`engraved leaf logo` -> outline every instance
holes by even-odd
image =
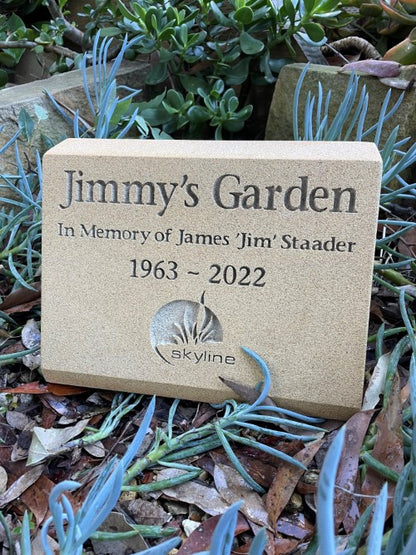
[[[217,317],[211,309],[206,306],[203,293],[199,302],[181,299],[170,302],[164,305],[155,313],[150,326],[150,339],[152,347],[159,357],[169,364],[172,364],[162,354],[158,348],[162,345],[181,345],[196,346],[202,343],[217,343],[223,341],[223,334],[222,327]]]

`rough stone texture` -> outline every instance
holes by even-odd
[[[218,376],[254,386],[262,376],[257,365],[239,347],[248,346],[264,358],[272,374],[272,394],[283,406],[329,418],[346,418],[360,408],[361,403],[381,168],[381,158],[374,143],[351,143],[248,141],[160,141],[68,139],[44,155],[44,188],[42,286],[42,370],[49,381],[215,402],[228,398],[231,393]]]
[[[37,80],[50,78],[49,69],[52,64],[58,58],[52,52],[42,52],[41,54],[37,54],[31,50],[26,50],[16,67],[14,71],[13,82],[15,85],[19,85],[32,82]]]
[[[293,140],[293,128],[292,123],[293,111],[292,107],[295,88],[305,64],[296,63],[284,66],[277,81],[268,119],[266,131],[266,139],[273,140]],[[299,128],[302,135],[305,100],[308,90],[317,97],[318,91],[318,83],[321,82],[325,96],[328,91],[332,89],[330,116],[335,114],[344,96],[350,73],[339,73],[339,68],[329,66],[311,65],[304,80],[300,97],[299,110]],[[413,142],[416,140],[416,90],[414,87],[410,92],[406,92],[403,102],[396,113],[385,124],[382,139],[386,137],[395,126],[400,125],[400,138],[411,137]],[[375,77],[366,75],[360,75],[359,91],[365,83],[369,96],[369,107],[365,130],[378,120],[381,106],[385,96],[389,89]],[[402,92],[393,88],[389,106],[392,107]],[[366,139],[373,140],[373,135]]]
[[[30,155],[32,162],[34,162],[36,149],[43,153],[46,147],[42,138],[43,134],[55,141],[72,136],[72,126],[59,114],[43,91],[46,90],[54,96],[56,100],[73,110],[79,109],[81,115],[87,120],[91,119],[91,114],[84,91],[81,69],[67,73],[55,75],[47,79],[26,84],[9,87],[0,91],[0,125],[3,129],[0,135],[0,149],[18,129],[18,117],[21,109],[25,108],[36,123],[37,119],[34,109],[35,104],[39,105],[47,111],[48,119],[38,121],[31,144]],[[144,80],[148,70],[148,64],[144,62],[124,62],[118,73],[118,84],[125,85],[140,89],[144,88]],[[9,149],[0,156],[0,173],[15,173],[15,160],[13,147]],[[92,68],[88,68],[88,80],[92,92]]]

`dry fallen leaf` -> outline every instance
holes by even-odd
[[[126,511],[134,520],[136,524],[147,525],[156,525],[161,526],[171,520],[172,515],[167,512],[157,503],[138,497],[130,501],[122,503],[122,506]]]
[[[260,393],[256,388],[248,386],[239,382],[234,381],[220,376],[220,380],[227,386],[237,395],[246,402],[250,404],[254,403],[257,399],[259,397]],[[270,397],[266,397],[262,403],[263,406],[277,406],[274,402]]]
[[[339,70],[340,72],[351,71],[360,71],[370,75],[372,75],[383,78],[388,77],[395,77],[399,75],[401,66],[398,62],[370,59],[365,60],[360,60],[346,64]]]
[[[43,542],[41,538],[41,531],[39,531],[33,540],[31,544],[32,551],[32,555],[44,555],[45,551],[43,547]],[[59,545],[52,537],[48,535],[47,540],[48,545],[52,553],[59,553]]]
[[[34,427],[35,421],[22,412],[15,410],[8,410],[6,413],[6,420],[9,425],[13,428],[20,431],[24,430],[28,430]]]
[[[344,446],[342,451],[337,473],[335,494],[334,501],[334,510],[336,530],[351,508],[352,500],[352,495],[343,490],[354,492],[359,463],[360,450],[372,416],[374,411],[357,412],[349,419],[345,425],[346,430],[345,433]]]
[[[39,380],[11,388],[0,389],[0,393],[6,393],[17,394],[19,393],[37,395],[37,394],[42,395],[48,393],[50,393],[58,397],[64,397],[70,395],[76,395],[88,391],[88,388],[59,384],[47,383],[46,385],[40,384]]]
[[[398,248],[399,252],[407,256],[414,258],[416,255],[416,228],[413,227],[408,229],[408,231],[398,239]]]
[[[262,499],[259,494],[250,488],[239,473],[233,468],[229,466],[220,464],[216,464],[214,470],[214,479],[215,485],[222,498],[230,505],[240,500],[244,502],[240,510],[249,520],[266,527],[270,528],[269,517]]]
[[[209,548],[214,530],[220,518],[220,514],[209,518],[202,523],[198,527],[183,544],[176,555],[193,555],[191,554],[207,550]],[[239,512],[238,514],[237,523],[234,532],[235,537],[236,536],[250,529],[249,528],[247,521]]]
[[[59,397],[60,396],[75,395],[83,393],[89,390],[88,388],[76,386],[61,384],[47,383],[47,392]]]
[[[379,79],[381,83],[391,88],[401,90],[407,90],[410,86],[412,87],[414,86],[411,82],[406,79],[402,78],[400,76],[398,77],[391,77],[381,78]]]
[[[390,358],[390,352],[381,356],[377,362],[376,366],[374,369],[363,399],[362,411],[370,410],[375,408],[380,400],[380,396],[384,389],[385,379],[388,365]]]
[[[32,441],[29,450],[27,462],[28,466],[36,465],[49,457],[49,456],[58,454],[61,447],[80,434],[84,430],[90,419],[85,419],[80,421],[74,426],[60,429],[52,428],[46,429],[39,427],[34,427]]]
[[[4,493],[6,491],[7,487],[8,477],[7,472],[1,465],[0,467],[0,495]]]
[[[41,385],[38,381],[27,383],[17,387],[13,388],[0,389],[0,393],[8,393],[15,394],[19,393],[28,394],[42,394],[47,392],[48,390],[47,386]]]
[[[308,521],[303,513],[295,513],[290,515],[286,516],[280,518],[277,522],[276,528],[278,532],[286,536],[290,536],[300,540],[304,540],[311,537],[314,531],[314,526]]]
[[[208,514],[213,516],[222,514],[227,510],[229,505],[223,500],[218,492],[215,488],[203,485],[194,481],[189,481],[174,487],[162,490],[167,497],[189,504],[194,504]],[[157,481],[178,476],[187,471],[171,468],[166,468],[157,473]]]
[[[276,538],[274,541],[274,555],[287,555],[291,554],[295,552],[295,548],[299,545],[299,540],[290,539],[288,538]]]
[[[183,519],[181,525],[187,539],[200,525],[200,523],[194,520],[190,519]]]
[[[22,493],[38,480],[39,477],[42,473],[45,466],[41,465],[31,469],[17,479],[0,497],[0,508],[4,507],[4,506],[17,498],[22,495]]]
[[[281,513],[286,506],[296,487],[304,471],[300,468],[291,464],[282,461],[276,472],[275,477],[266,497],[266,507],[272,524],[275,525]],[[307,444],[306,447],[297,453],[294,458],[301,462],[307,467],[311,462],[319,449],[323,443],[323,439],[315,442]]]
[[[375,444],[372,452],[372,456],[379,461],[396,472],[400,474],[404,465],[403,438],[401,431],[402,421],[402,414],[399,377],[396,373],[386,406],[380,413],[375,421],[378,430]],[[362,494],[370,496],[374,496],[378,495],[386,479],[368,466],[364,482],[362,486]],[[386,512],[386,519],[391,516],[393,509],[393,499],[395,488],[395,484],[389,481],[389,490],[388,488],[389,499]],[[368,498],[363,498],[362,503],[365,507],[371,502]]]
[[[45,476],[41,475],[37,481],[24,492],[19,498],[29,511],[34,515],[37,527],[39,527],[43,522],[49,510],[49,495],[55,484]]]
[[[96,443],[91,444],[87,444],[83,446],[84,449],[87,453],[96,458],[101,458],[105,457],[106,453],[105,447],[101,441],[97,441]]]
[[[244,450],[244,446],[235,446],[234,452],[242,465],[256,482],[261,486],[268,489],[272,483],[276,472],[276,467],[263,461],[259,455],[259,451],[253,454],[248,453]],[[210,452],[210,458],[216,463],[232,466],[231,462],[225,453],[221,448]],[[210,473],[213,474],[214,465],[211,466]]]
[[[0,305],[0,310],[7,314],[11,314],[17,312],[23,312],[27,311],[40,302],[40,296],[41,284],[37,282],[30,285],[36,290],[31,290],[23,287],[15,290],[6,297]]]

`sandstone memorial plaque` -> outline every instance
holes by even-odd
[[[361,406],[372,270],[382,161],[374,143],[161,141],[68,139],[50,150],[44,157],[44,195],[42,297],[42,369],[47,380],[56,382],[213,402],[229,398],[233,393],[220,381],[219,376],[254,386],[261,378],[260,368],[239,346],[247,346],[262,357],[271,371],[273,397],[280,406],[323,417],[346,418]]]

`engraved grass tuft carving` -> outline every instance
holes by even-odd
[[[160,308],[153,317],[150,327],[150,338],[152,347],[159,357],[169,364],[172,364],[162,354],[159,349],[159,345],[178,345],[182,344],[186,345],[195,346],[204,343],[218,343],[223,341],[223,334],[222,327],[217,317],[210,308],[205,305],[204,292],[199,302],[187,300],[178,300],[170,302]]]

